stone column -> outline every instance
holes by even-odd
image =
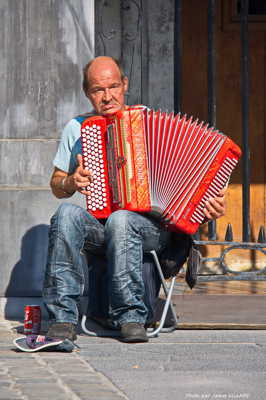
[[[52,170],[52,163],[63,126],[75,115],[88,111],[90,105],[81,91],[82,67],[94,56],[94,0],[16,0],[6,1],[2,0],[0,4],[1,46],[0,71],[1,130],[0,141],[0,224],[1,230],[0,253],[0,294],[2,301],[2,312],[5,308],[6,315],[11,312],[14,297],[24,298],[41,295],[42,282],[47,250],[47,236],[49,220],[59,203],[50,192],[49,181]],[[2,299],[8,296],[7,303]],[[76,202],[82,201],[77,197]]]

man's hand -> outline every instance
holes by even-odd
[[[78,154],[77,157],[78,166],[75,171],[72,175],[68,175],[65,171],[55,168],[51,178],[50,184],[53,194],[58,198],[66,198],[70,197],[77,191],[85,195],[89,195],[91,193],[85,189],[92,181],[93,177],[91,171],[83,168],[82,162],[82,158],[81,154]]]
[[[75,172],[67,178],[67,187],[71,190],[80,192],[81,194],[88,195],[91,193],[85,189],[92,182],[93,178],[92,172],[88,170],[83,168],[82,158],[82,154],[78,154],[77,157],[78,166]]]
[[[206,202],[205,209],[203,210],[205,215],[209,220],[213,220],[221,217],[225,215],[226,204],[225,203],[225,193],[227,188],[223,188],[220,192],[217,197],[213,198],[211,198]]]

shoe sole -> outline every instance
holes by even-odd
[[[60,345],[65,341],[63,340],[59,340],[55,342],[43,344],[44,345],[39,345],[38,347],[34,348],[30,348],[27,343],[26,341],[26,337],[22,338],[18,338],[13,341],[13,344],[20,350],[24,352],[30,352],[28,353],[36,352],[48,348],[56,347]]]
[[[121,337],[121,340],[126,343],[145,343],[149,341],[149,338],[147,337],[143,338],[145,337],[139,337],[133,336],[135,337]]]

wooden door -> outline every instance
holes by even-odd
[[[257,241],[260,226],[266,226],[266,156],[265,113],[265,98],[266,14],[259,19],[250,18],[249,25],[249,50],[250,60],[249,64],[250,86],[249,109],[249,134],[251,171],[250,182],[250,207],[251,241]],[[240,23],[236,13],[236,2],[228,0],[218,2],[216,13],[215,41],[216,51],[217,128],[229,136],[241,146],[242,142],[242,125],[241,62],[241,50]],[[206,121],[208,117],[207,110],[208,101],[207,92],[207,16],[208,0],[202,0],[199,8],[199,1],[193,0],[183,2],[182,27],[182,111],[196,116]],[[232,224],[235,241],[242,241],[242,160],[237,169],[233,174],[227,196],[227,215],[217,222],[218,239],[223,241],[228,222]],[[236,250],[229,253],[227,262],[236,270],[246,270],[265,267],[265,256],[257,252],[244,250]],[[204,251],[207,256],[213,257],[219,254],[222,248],[208,246]],[[208,269],[217,270],[217,265],[209,265]]]

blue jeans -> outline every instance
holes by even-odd
[[[109,305],[109,316],[113,322],[118,327],[127,322],[133,322],[146,323],[148,311],[144,301],[144,285],[142,276],[143,254],[153,249],[159,253],[165,247],[170,233],[163,230],[158,222],[148,217],[134,212],[122,210],[112,213],[104,225],[97,220],[84,209],[75,205],[63,203],[52,218],[49,236],[49,246],[43,293],[44,301],[52,320],[59,322],[71,322],[77,325],[78,319],[78,303],[84,288],[83,255],[86,251],[92,258],[105,254],[107,262],[107,274]]]

